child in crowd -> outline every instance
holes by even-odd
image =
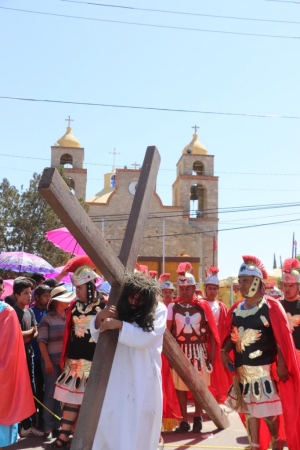
[[[44,403],[47,408],[60,418],[62,414],[60,403],[54,397],[55,383],[61,372],[59,363],[62,351],[64,332],[66,324],[66,316],[65,312],[68,307],[70,302],[74,300],[76,295],[75,292],[68,293],[63,286],[58,286],[52,290],[46,313],[42,319],[39,326],[39,335],[37,340],[42,356],[42,367],[45,385],[44,399]],[[45,435],[50,437],[51,431],[53,437],[58,437],[57,431],[60,426],[60,421],[44,408],[43,414]]]
[[[19,277],[14,280],[13,289],[13,293],[16,299],[16,303],[13,307],[18,317],[25,346],[25,351],[33,395],[35,395],[36,389],[35,389],[34,366],[34,354],[32,344],[32,340],[36,338],[38,334],[37,330],[37,326],[33,311],[28,307],[31,299],[31,292],[32,284],[30,280],[25,277]],[[33,415],[24,420],[21,421],[20,430],[20,437],[37,436],[43,436],[43,432],[39,431],[33,426],[33,422],[35,419],[35,415]]]

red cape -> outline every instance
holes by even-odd
[[[228,390],[232,384],[232,374],[227,370],[224,367],[221,360],[221,353],[219,350],[216,354],[216,358],[213,366],[213,370],[210,377],[210,384],[209,388],[211,392],[219,403],[224,403],[227,397]],[[222,337],[227,316],[228,312],[227,306],[223,302],[218,301],[220,308],[220,313],[218,325],[218,330],[220,342],[222,342]]]
[[[68,343],[72,328],[72,310],[77,300],[77,298],[70,303],[66,315],[66,325],[64,333],[63,344],[61,357],[60,362],[60,366],[63,371],[64,368],[64,364],[66,356],[67,348]]]
[[[4,308],[0,313],[1,346],[0,363],[0,425],[12,425],[31,416],[36,411],[33,398],[26,358],[23,338],[16,312],[7,303]],[[3,301],[0,306],[3,307]]]
[[[178,419],[182,417],[178,400],[176,392],[174,385],[170,368],[169,364],[165,356],[163,354],[161,355],[162,361],[162,370],[161,368],[162,376],[162,380],[163,402],[163,418],[171,418]]]
[[[286,314],[281,304],[278,300],[265,296],[269,309],[269,314],[275,338],[281,350],[290,374],[289,379],[285,383],[278,380],[278,388],[282,404],[286,441],[290,450],[300,450],[300,444],[300,369],[295,347]],[[241,301],[235,303],[229,311],[226,322],[224,339],[230,336],[232,318],[232,314],[234,310]],[[270,436],[266,436],[267,432],[266,427],[262,427],[260,446],[261,450],[268,449],[267,442],[270,442]]]

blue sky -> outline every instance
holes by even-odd
[[[261,0],[208,0],[204,1],[106,0],[109,4],[217,15],[299,22],[295,24],[264,22],[169,14],[104,7],[60,1],[14,0],[0,0],[0,6],[60,14],[179,27],[205,29],[215,32],[203,32],[141,26],[50,16],[0,9],[1,67],[0,95],[4,96],[204,111],[300,117],[299,62],[300,39],[300,4]],[[219,207],[224,208],[248,205],[266,205],[299,202],[300,119],[269,118],[144,110],[8,100],[0,99],[1,155],[0,178],[7,177],[12,184],[27,186],[33,172],[41,172],[50,162],[50,147],[65,131],[65,118],[71,114],[74,134],[85,148],[85,158],[88,175],[87,198],[102,189],[104,173],[113,165],[112,149],[120,153],[116,160],[117,167],[130,166],[135,162],[141,163],[147,146],[156,145],[163,157],[156,190],[165,205],[172,204],[172,184],[176,176],[176,164],[184,147],[192,138],[192,125],[200,126],[199,139],[215,157],[215,172],[219,177]],[[219,231],[219,265],[222,277],[236,273],[241,262],[241,254],[253,254],[261,258],[268,268],[272,268],[274,252],[284,259],[291,256],[292,234],[294,230],[300,242],[299,206],[246,212],[220,214],[219,229],[298,219],[296,222],[230,231]],[[215,31],[285,36],[279,38],[222,34]]]

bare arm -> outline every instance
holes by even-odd
[[[221,358],[223,366],[227,369],[229,368],[228,365],[229,364],[230,364],[234,365],[234,361],[232,360],[228,354],[234,348],[234,344],[231,339],[230,337],[231,336],[227,337],[223,344],[223,346],[221,350]]]
[[[277,368],[277,374],[280,380],[284,382],[288,380],[289,376],[289,374],[287,366],[280,348],[277,346],[278,355]]]
[[[49,356],[48,350],[47,349],[47,345],[45,342],[41,341],[39,341],[38,344],[43,358],[45,363],[45,369],[46,373],[51,375],[54,374],[54,370],[53,365]]]

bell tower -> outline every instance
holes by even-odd
[[[202,258],[203,269],[211,264],[217,264],[216,245],[216,241],[218,225],[218,178],[214,174],[214,155],[208,154],[208,150],[198,139],[197,129],[199,128],[195,124],[193,137],[190,143],[184,147],[182,154],[177,164],[177,177],[172,187],[173,197],[173,206],[179,206],[183,207],[185,217],[187,217],[191,226],[200,229],[198,234],[202,236]]]
[[[84,156],[84,149],[76,138],[72,133],[72,129],[70,125],[71,121],[74,121],[69,116],[66,120],[68,124],[66,132],[51,148],[51,166],[56,168],[62,166],[64,167],[66,175],[71,180],[71,187],[75,195],[79,199],[87,200],[86,199],[87,170],[83,168]]]

